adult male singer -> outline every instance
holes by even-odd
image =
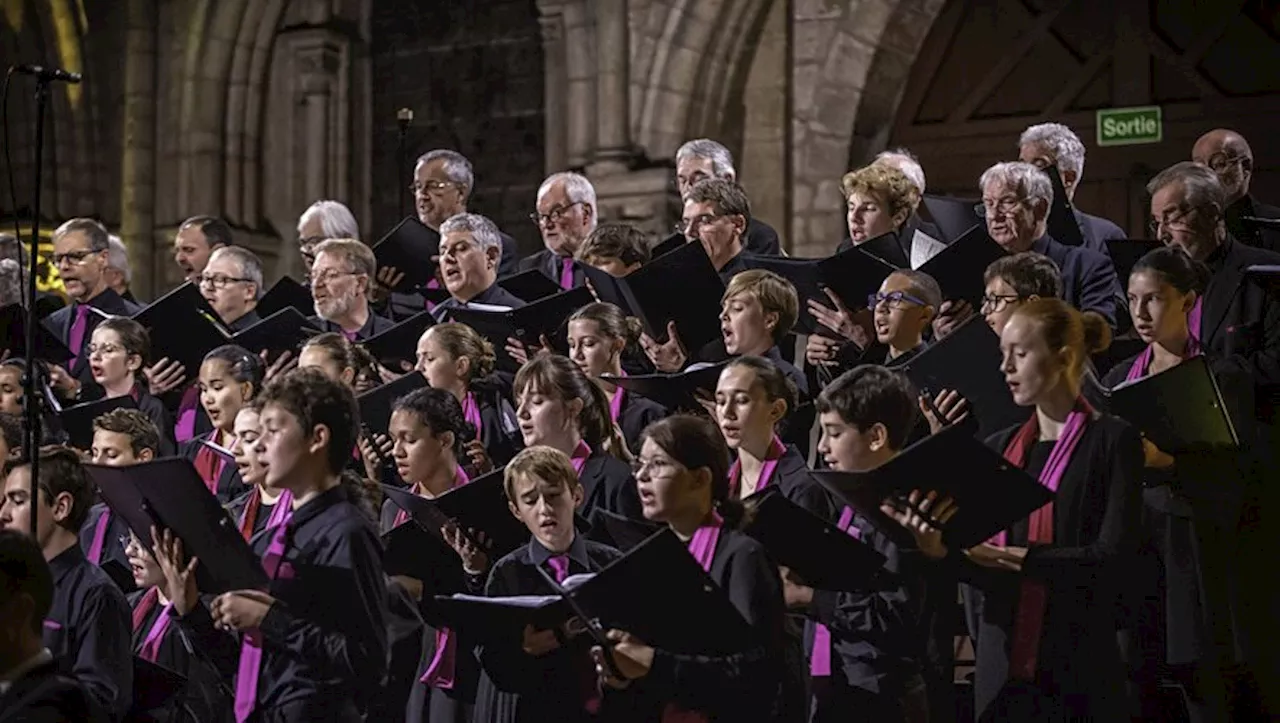
[[[195,282],[206,265],[211,254],[216,248],[233,244],[233,236],[229,225],[221,219],[210,216],[194,216],[183,222],[174,238],[173,245],[175,262],[182,270],[187,281]]]
[[[543,181],[537,192],[535,212],[529,216],[538,227],[546,248],[520,261],[520,270],[537,269],[567,290],[584,284],[583,273],[574,266],[574,258],[578,249],[589,234],[596,228],[598,221],[597,197],[594,187],[586,177],[572,172],[562,172],[551,175]]]
[[[339,332],[352,341],[362,341],[393,326],[392,322],[375,314],[370,307],[369,296],[370,286],[376,271],[376,261],[369,247],[354,239],[329,239],[315,246],[315,261],[312,267],[311,282],[315,314],[310,320],[325,331]]]
[[[1061,176],[1068,203],[1072,202],[1083,173],[1085,157],[1085,147],[1077,135],[1067,126],[1056,123],[1044,123],[1031,126],[1024,130],[1019,141],[1019,161],[1032,164],[1043,170],[1051,166],[1056,166]],[[1084,246],[1109,256],[1108,241],[1128,238],[1126,234],[1114,223],[1106,219],[1085,213],[1072,206],[1072,210],[1084,240]]]
[[[1247,141],[1237,132],[1225,129],[1215,129],[1201,136],[1193,146],[1192,159],[1212,169],[1222,183],[1226,204],[1224,219],[1228,231],[1236,240],[1273,251],[1280,251],[1280,230],[1260,227],[1242,219],[1249,217],[1280,219],[1280,208],[1260,202],[1252,195],[1250,190],[1254,167],[1253,153]]]
[[[468,212],[468,203],[474,189],[474,173],[472,164],[466,157],[453,150],[437,149],[421,155],[416,163],[411,187],[418,219],[426,226],[442,233],[442,224],[451,217]],[[499,230],[501,246],[501,259],[498,269],[498,278],[515,274],[519,269],[519,254],[516,240]]]

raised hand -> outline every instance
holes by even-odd
[[[164,588],[166,596],[179,616],[187,615],[198,603],[198,591],[196,583],[195,571],[199,563],[198,558],[192,557],[190,561],[184,564],[182,542],[174,536],[170,530],[166,530],[161,534],[154,525],[151,529],[152,547],[153,553],[165,579]]]
[[[675,322],[671,320],[667,326],[668,338],[667,342],[659,343],[647,334],[641,334],[641,344],[642,348],[650,360],[659,371],[670,373],[678,372],[683,369],[688,359],[687,351],[679,338]]]
[[[943,531],[929,520],[936,520],[939,525],[944,525],[952,519],[959,509],[950,497],[939,498],[938,492],[933,491],[923,494],[918,490],[913,490],[908,497],[909,506],[898,506],[888,503],[882,504],[881,511],[909,531],[915,539],[917,548],[928,557],[935,559],[943,559],[948,555],[948,549],[942,542]],[[919,512],[912,506],[919,506]]]
[[[186,379],[186,371],[184,366],[178,362],[170,360],[165,356],[144,371],[148,381],[149,391],[152,396],[158,396],[182,385]]]

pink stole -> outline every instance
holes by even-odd
[[[710,522],[699,527],[692,536],[688,544],[689,552],[704,570],[709,573],[712,566],[715,551],[723,524],[723,519],[713,510]],[[662,712],[661,723],[707,723],[708,719],[706,715],[700,712],[681,709],[675,703],[668,703]]]
[[[590,446],[581,439],[571,456],[571,463],[580,478],[586,462],[593,452]]]
[[[105,541],[106,534],[109,527],[111,516],[110,508],[104,507],[101,515],[98,519],[95,524],[93,536],[90,547],[87,554],[87,559],[94,564],[100,564]]]
[[[620,386],[615,386],[615,390],[609,406],[610,410],[610,418],[615,424],[619,422],[620,413],[625,397],[625,390]],[[625,370],[619,376],[626,376]]]
[[[199,411],[199,394],[198,385],[192,383],[184,392],[180,400],[175,427],[175,441],[179,443],[187,441],[195,436],[196,419]]]
[[[482,443],[484,442],[482,434],[482,419],[475,396],[473,392],[468,391],[464,397],[462,406],[464,414],[464,418],[466,422],[472,425],[475,430],[476,439]]]
[[[196,453],[193,465],[200,475],[210,492],[216,496],[218,491],[220,478],[226,463],[226,459],[207,445],[201,443]],[[219,444],[221,433],[215,429],[211,434],[209,441],[215,444]]]
[[[776,434],[771,441],[755,490],[756,494],[767,487],[780,459],[786,453],[786,447]],[[741,475],[741,463],[740,458],[732,464],[729,471],[729,489],[731,498],[736,498],[739,494]]]
[[[815,624],[814,636],[810,662],[810,675],[816,677],[831,676],[831,637],[830,632],[823,624]],[[845,506],[842,511],[836,527],[857,539],[861,539],[861,530],[853,524],[854,520],[854,511],[851,507]]]
[[[561,267],[559,283],[562,289],[567,290],[572,290],[574,283],[574,263],[572,257],[563,257],[561,260]]]
[[[1199,342],[1204,341],[1202,327],[1203,305],[1203,295],[1196,300],[1192,309],[1188,314],[1188,323],[1190,335]]]
[[[146,635],[138,651],[138,655],[144,659],[152,662],[156,661],[161,643],[171,621],[172,603],[167,603],[162,609]],[[148,614],[157,604],[159,597],[158,588],[152,587],[146,591],[132,612],[132,629],[136,632],[144,623]]]
[[[1143,378],[1146,374],[1153,357],[1152,345],[1148,345],[1138,356],[1131,366],[1126,376],[1126,381],[1133,381]],[[1184,360],[1198,355],[1202,353],[1201,345],[1196,335],[1192,334],[1188,338],[1182,356]]]
[[[236,723],[244,723],[250,716],[256,706],[258,680],[262,659],[262,642],[261,631],[254,629],[244,633],[236,680],[234,710]],[[278,500],[268,521],[268,531],[275,530],[262,561],[263,567],[269,578],[274,580],[280,570],[286,550],[286,537],[287,527],[292,515],[292,494],[286,490]]]
[[[1021,580],[1019,598],[1016,610],[1010,656],[1010,676],[1024,680],[1034,680],[1047,600],[1047,585],[1024,575]],[[1086,400],[1080,398],[1069,415],[1060,438],[1056,441],[1039,477],[1040,483],[1055,493],[1094,412]],[[1014,435],[1004,452],[1004,458],[1016,467],[1024,467],[1030,448],[1039,439],[1038,417],[1034,413]],[[1029,518],[1028,545],[1053,544],[1054,506],[1052,501],[1031,513]],[[991,543],[1002,546],[1006,544],[1007,532],[1002,531],[992,538]]]

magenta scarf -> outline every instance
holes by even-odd
[[[688,542],[688,549],[703,570],[709,573],[714,559],[714,554],[724,520],[713,509],[709,522],[699,527]],[[661,717],[661,723],[705,723],[709,720],[705,714],[680,708],[675,703],[667,703]]]
[[[814,636],[810,664],[810,675],[816,677],[831,676],[831,635],[829,629],[824,625],[815,623]],[[854,511],[851,507],[845,506],[842,511],[836,527],[856,539],[861,539],[861,530],[854,524]]]
[[[779,461],[787,449],[778,436],[774,435],[765,456],[765,460],[755,490],[756,494],[768,486]],[[738,498],[741,476],[741,459],[734,461],[729,470],[729,482],[730,498]]]
[[[1152,345],[1148,345],[1138,356],[1131,366],[1126,376],[1126,381],[1133,381],[1143,378],[1146,374],[1153,357]],[[1200,355],[1202,351],[1201,345],[1196,335],[1189,334],[1182,356],[1183,360]]]
[[[258,681],[262,660],[262,636],[259,630],[251,630],[244,633],[237,673],[234,706],[236,723],[244,723],[252,714],[256,706]],[[279,499],[268,521],[268,530],[275,530],[262,561],[264,569],[270,579],[275,579],[281,567],[286,549],[287,527],[292,515],[292,494],[286,490]]]
[[[1010,675],[1027,681],[1034,680],[1037,668],[1039,647],[1047,601],[1047,585],[1043,582],[1034,580],[1024,575],[1021,581],[1018,605],[1015,617],[1010,659]],[[1056,492],[1073,455],[1094,413],[1087,401],[1080,397],[1069,416],[1061,435],[1054,445],[1039,478],[1040,483],[1051,491]],[[1004,453],[1005,460],[1019,468],[1025,467],[1027,455],[1039,436],[1038,417],[1034,412],[1012,438]],[[1028,532],[1028,545],[1053,544],[1054,504],[1050,502],[1030,514]],[[1007,532],[1002,531],[992,538],[991,543],[1002,546],[1006,544]]]

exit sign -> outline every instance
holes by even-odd
[[[1097,145],[1101,147],[1137,144],[1159,143],[1163,138],[1161,108],[1157,106],[1118,108],[1098,110],[1096,119],[1097,135]]]

